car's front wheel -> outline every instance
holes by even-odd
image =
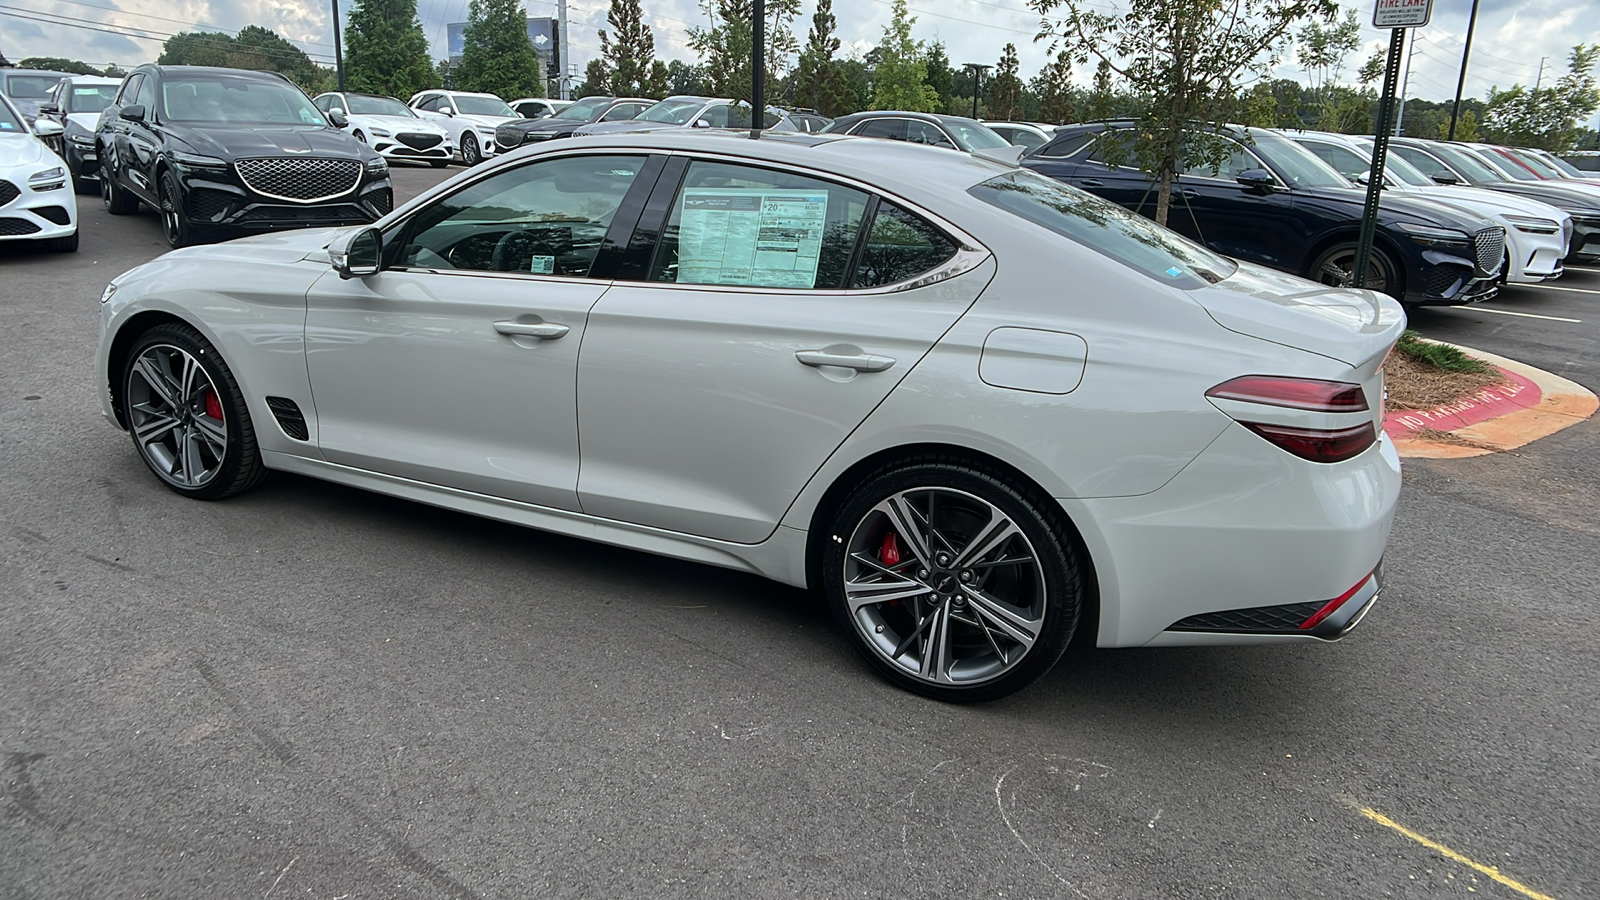
[[[103,162],[99,181],[102,200],[105,208],[111,215],[130,215],[138,210],[138,201],[136,197],[120,186],[109,163]]]
[[[1366,277],[1363,283],[1356,284],[1354,274],[1357,246],[1355,242],[1345,242],[1330,247],[1317,256],[1309,268],[1307,277],[1328,286],[1365,287],[1401,299],[1401,281],[1398,267],[1390,255],[1380,247],[1374,246],[1368,257]]]
[[[165,324],[145,332],[133,345],[123,372],[123,401],[128,429],[141,459],[168,487],[180,494],[197,499],[220,499],[255,486],[266,474],[243,396],[228,367],[205,337],[187,325]]]
[[[463,164],[469,167],[477,165],[483,159],[477,140],[471,132],[463,133],[460,143],[460,148]]]
[[[1052,515],[1037,493],[1008,476],[940,456],[899,463],[869,476],[841,505],[824,539],[822,578],[831,608],[858,651],[889,680],[915,692],[941,700],[969,702],[996,699],[1026,687],[1049,671],[1063,654],[1076,628],[1083,594],[1077,549],[1059,515]]]
[[[169,170],[162,174],[160,186],[160,212],[164,237],[172,248],[181,248],[194,243],[196,239],[195,233],[184,208],[184,195],[174,174]]]

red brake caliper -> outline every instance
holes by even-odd
[[[897,535],[894,531],[890,530],[884,535],[879,552],[880,562],[891,569],[897,566],[903,561]],[[892,599],[886,602],[891,606],[900,605],[900,600]]]
[[[211,418],[221,421],[223,418],[223,414],[218,395],[214,390],[207,389],[204,395],[204,407],[206,415]]]

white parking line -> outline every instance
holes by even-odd
[[[1600,273],[1600,268],[1591,268],[1571,266],[1564,267],[1569,271],[1593,273]]]
[[[1503,310],[1479,306],[1465,306],[1460,308],[1466,310],[1545,320],[1577,324],[1583,321],[1578,319],[1534,314],[1507,310]]]
[[[1592,289],[1563,287],[1555,285],[1541,284],[1518,284],[1513,287],[1520,288],[1529,288],[1549,290],[1556,290],[1592,294],[1600,294],[1600,290]]]

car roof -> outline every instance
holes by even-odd
[[[16,67],[12,68],[0,69],[0,75],[10,76],[11,75],[34,76],[55,76],[59,78],[76,77],[71,73],[57,71]]]
[[[147,64],[137,67],[134,71],[151,69],[162,75],[211,75],[233,77],[241,77],[265,80],[287,82],[287,77],[279,73],[275,72],[241,69],[224,67],[173,65]]]
[[[62,81],[69,81],[76,84],[99,85],[116,85],[121,83],[125,79],[112,77],[87,75],[70,75]]]

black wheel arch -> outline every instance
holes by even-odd
[[[121,374],[126,367],[129,353],[132,347],[143,334],[160,325],[175,324],[196,328],[192,323],[175,314],[158,310],[149,310],[137,314],[126,321],[118,330],[113,338],[109,348],[107,373],[113,410],[119,425],[126,430],[128,423],[124,400]]]
[[[1358,227],[1342,227],[1321,236],[1309,245],[1309,249],[1300,259],[1294,274],[1306,276],[1308,267],[1324,252],[1336,244],[1359,241],[1360,232]],[[1403,252],[1390,235],[1385,232],[1381,225],[1374,233],[1374,247],[1381,249],[1396,263],[1396,275],[1400,280],[1399,293],[1403,295],[1409,282],[1414,274],[1413,259]]]

